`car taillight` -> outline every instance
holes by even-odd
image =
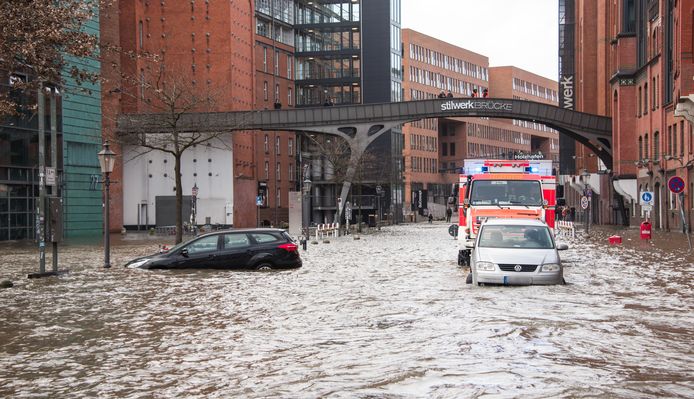
[[[298,247],[296,244],[292,243],[286,243],[278,246],[279,249],[283,249],[289,252],[294,252],[298,251]]]

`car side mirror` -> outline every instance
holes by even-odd
[[[189,256],[189,252],[187,248],[183,248],[180,252],[180,253],[182,256],[187,258]]]
[[[475,242],[473,241],[469,242],[466,242],[465,245],[466,248],[473,249],[475,246]]]
[[[557,250],[561,251],[564,250],[568,250],[569,248],[570,247],[566,244],[562,243],[561,244],[557,244]]]

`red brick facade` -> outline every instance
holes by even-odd
[[[601,187],[600,222],[615,223],[614,184],[616,180],[636,179],[638,192],[651,191],[655,192],[655,204],[650,216],[655,228],[678,231],[682,228],[676,199],[667,188],[667,181],[674,176],[684,178],[686,185],[684,209],[691,226],[694,203],[691,193],[694,188],[694,147],[691,122],[673,115],[679,98],[694,92],[694,64],[692,58],[692,24],[694,17],[694,0],[644,2],[648,9],[638,11],[632,33],[626,27],[624,2],[578,0],[576,4],[576,30],[577,110],[611,116],[613,120],[613,149],[614,163],[610,174],[603,177]],[[638,194],[627,205],[631,224],[638,224],[646,215],[638,205]],[[594,173],[596,165],[584,162],[593,159],[584,151],[577,151],[577,169],[587,168]],[[668,45],[669,31],[672,35],[672,49]],[[668,79],[671,59],[672,80]],[[669,5],[673,6],[671,18],[669,12]]]
[[[174,73],[187,79],[202,90],[208,90],[215,95],[215,110],[233,111],[252,109],[255,105],[255,77],[253,69],[254,57],[254,17],[253,2],[249,0],[232,0],[224,2],[153,1],[149,0],[117,1],[109,8],[101,11],[101,39],[103,44],[120,49],[112,52],[104,51],[102,69],[104,76],[102,107],[104,115],[104,138],[114,135],[114,121],[119,113],[147,112],[150,108],[139,95],[137,81],[142,76],[153,76],[161,65],[167,73]],[[228,182],[234,186],[234,225],[239,226],[254,226],[256,222],[255,205],[257,170],[254,148],[256,134],[252,132],[240,132],[233,135],[234,182]],[[122,188],[117,184],[112,186],[112,199],[111,226],[116,230],[123,225],[123,212],[118,196],[122,196]],[[123,182],[121,157],[117,164],[113,179]],[[147,54],[158,56],[160,64],[152,63]]]

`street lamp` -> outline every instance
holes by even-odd
[[[197,200],[198,191],[199,191],[198,187],[196,183],[195,182],[193,188],[192,186],[191,211],[191,225],[193,236],[196,236],[197,226],[196,222]]]
[[[97,155],[99,160],[101,171],[104,175],[103,183],[105,188],[104,217],[104,268],[110,268],[110,252],[109,229],[109,198],[110,174],[113,170],[115,163],[116,154],[110,150],[108,141],[103,142],[103,148]]]
[[[309,174],[309,165],[305,164],[303,172],[303,184],[302,188],[303,192],[302,207],[302,223],[304,239],[303,244],[303,249],[306,250],[306,245],[309,235],[310,213],[310,192],[312,184]]]
[[[377,197],[376,196],[377,204],[377,210],[378,214],[376,220],[376,224],[378,229],[380,230],[381,212],[381,197],[383,196],[384,192],[384,191],[381,185],[377,185],[376,187],[376,191]]]

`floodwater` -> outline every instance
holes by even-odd
[[[71,269],[65,277],[29,280],[22,276],[37,270],[35,249],[4,244],[0,257],[0,279],[12,279],[16,287],[0,290],[0,397],[102,398],[317,398],[608,397],[694,397],[694,264],[686,252],[674,249],[663,250],[630,240],[618,247],[609,247],[598,231],[591,239],[569,239],[570,249],[562,253],[568,285],[543,287],[474,287],[465,284],[466,271],[456,265],[456,243],[447,235],[447,224],[396,225],[354,241],[350,235],[308,247],[302,269],[279,272],[186,271],[146,271],[121,268],[125,260],[156,250],[156,241],[123,243],[113,249],[114,268],[102,269],[102,252],[96,247],[80,246],[64,249],[61,266]]]

